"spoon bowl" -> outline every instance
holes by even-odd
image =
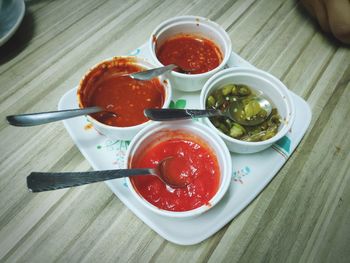
[[[35,192],[39,192],[59,189],[73,187],[97,182],[133,176],[144,175],[156,176],[157,177],[168,186],[172,188],[184,188],[190,182],[180,177],[182,176],[172,174],[169,169],[172,165],[175,159],[180,157],[168,157],[158,163],[158,165],[154,168],[119,169],[111,170],[80,172],[63,172],[59,173],[39,172],[32,172],[27,178],[27,186],[30,191]]]
[[[248,100],[251,102],[256,102],[263,111],[261,111],[265,113],[261,114],[256,114],[250,117],[247,117],[245,113],[246,113],[246,104],[241,100],[237,100],[230,104],[230,105],[227,110],[223,112],[224,116],[229,118],[239,124],[247,126],[253,126],[258,125],[264,122],[270,115],[272,111],[272,106],[270,102],[266,99],[263,97],[255,97]]]
[[[180,163],[184,163],[186,162],[186,158],[179,156],[177,157],[169,157],[163,160],[159,163],[157,167],[158,169],[157,174],[158,178],[162,180],[165,184],[173,188],[183,188],[187,186],[190,182],[191,178],[182,175],[182,171],[179,171],[176,166]]]

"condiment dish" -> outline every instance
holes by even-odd
[[[220,70],[224,68],[231,54],[232,47],[230,38],[225,30],[220,25],[206,18],[195,16],[178,16],[165,21],[155,28],[148,41],[148,46],[153,61],[154,61],[158,67],[163,65],[157,57],[157,49],[167,40],[179,34],[191,34],[200,36],[209,40],[216,44],[222,53],[222,61],[217,67],[207,72],[199,74],[186,74],[172,71],[169,75],[175,89],[188,92],[201,90],[205,82],[213,75]]]
[[[118,63],[125,63],[128,65],[136,66],[145,70],[158,67],[145,60],[137,57],[114,57],[114,58],[98,63],[87,72],[80,82],[78,89],[77,96],[79,107],[82,108],[94,106],[102,106],[100,105],[87,105],[87,99],[92,96],[88,91],[90,87],[94,87],[95,83],[100,83],[98,77],[95,77],[96,73],[104,72],[109,70],[109,67],[112,67]],[[92,123],[95,129],[102,134],[114,140],[131,140],[140,130],[152,122],[146,119],[138,124],[121,126],[106,124],[106,122],[102,122],[91,115],[87,115],[88,120]],[[159,80],[159,84],[164,88],[164,93],[163,104],[158,106],[166,109],[169,105],[171,100],[172,92],[170,81],[163,75],[152,80],[156,81]],[[124,109],[128,118],[133,118],[132,114],[129,114],[128,109]],[[139,96],[145,100],[152,100],[141,95]],[[130,107],[140,106],[135,104],[130,103]],[[131,93],[130,95],[130,100],[134,99]],[[88,86],[87,82],[93,83]],[[139,80],[139,82],[146,83],[146,82]],[[137,89],[137,87],[132,87],[132,89]],[[136,81],[131,78],[130,81]],[[122,75],[126,72],[122,72]],[[123,100],[129,100],[127,98]],[[142,112],[142,117],[143,116],[143,109]],[[125,78],[130,78],[126,76]],[[113,96],[112,94],[108,96]]]
[[[151,211],[160,215],[175,218],[186,218],[198,215],[210,209],[220,201],[227,191],[231,182],[232,168],[232,162],[230,154],[225,144],[215,131],[201,123],[194,121],[184,120],[186,121],[164,122],[155,122],[141,130],[132,140],[126,153],[124,168],[128,168],[132,167],[133,162],[148,149],[169,139],[178,138],[193,138],[204,142],[210,149],[217,160],[220,178],[219,177],[218,189],[211,199],[205,204],[191,210],[185,211],[171,211],[159,208],[148,201],[137,191],[130,178],[126,178],[127,184],[133,195],[142,205]],[[209,187],[211,186],[205,185],[203,187]],[[187,158],[185,154],[183,158]],[[181,202],[180,198],[177,202]],[[186,186],[191,187],[191,185]]]
[[[263,141],[254,142],[244,141],[230,137],[215,127],[211,121],[207,118],[204,119],[204,123],[214,130],[224,141],[231,152],[242,153],[253,153],[261,151],[269,147],[288,133],[293,123],[295,116],[295,110],[293,102],[291,98],[290,93],[284,84],[274,76],[266,72],[257,69],[243,68],[228,68],[216,74],[207,81],[200,95],[200,108],[205,109],[208,96],[214,91],[224,85],[231,84],[241,84],[249,86],[254,91],[261,94],[268,99],[277,110],[281,118],[277,134],[271,138]]]

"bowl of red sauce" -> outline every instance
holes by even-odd
[[[193,91],[200,90],[208,79],[217,72],[224,68],[231,54],[232,47],[230,38],[225,30],[218,24],[206,18],[194,16],[180,16],[169,19],[163,22],[153,31],[149,40],[148,44],[153,61],[159,66],[171,64],[179,65],[179,69],[174,70],[170,75],[174,88],[184,91]]]
[[[88,115],[88,119],[93,125],[96,130],[112,139],[130,140],[133,136],[150,122],[143,113],[145,108],[165,108],[169,106],[172,92],[170,82],[163,76],[146,81],[136,80],[131,78],[126,74],[154,68],[155,66],[140,58],[136,57],[115,57],[111,59],[101,62],[88,71],[80,82],[77,94],[79,106],[81,108],[96,106],[102,107],[105,111]]]
[[[168,176],[179,177],[186,177],[188,184],[182,188],[173,188],[168,186],[155,176],[147,175],[143,175],[127,178],[127,183],[129,188],[138,201],[150,210],[158,214],[171,217],[182,218],[198,215],[210,209],[218,203],[227,191],[231,180],[232,168],[231,157],[225,144],[221,138],[214,132],[206,126],[200,123],[191,121],[173,122],[153,123],[139,132],[130,143],[126,156],[125,168],[153,168],[157,166],[160,161],[169,158],[173,158],[174,162],[168,167],[169,171]]]

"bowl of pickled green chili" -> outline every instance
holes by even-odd
[[[240,116],[248,120],[256,118],[262,118],[266,120],[256,125],[245,125],[226,117],[220,116],[207,118],[203,120],[208,126],[214,129],[224,140],[231,152],[244,153],[253,153],[261,151],[269,147],[288,133],[294,120],[294,105],[289,92],[283,83],[272,75],[263,71],[257,69],[239,68],[229,68],[216,74],[206,82],[202,90],[200,98],[200,105],[202,109],[216,109],[224,111],[231,107],[236,101],[240,101],[241,108],[233,110],[239,111]],[[263,97],[271,103],[273,109],[269,114],[258,102],[258,97]]]

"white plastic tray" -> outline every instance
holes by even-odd
[[[118,179],[105,182],[119,199],[145,223],[164,238],[171,242],[182,245],[189,245],[201,242],[215,233],[231,220],[255,198],[273,178],[295,149],[305,133],[311,119],[311,112],[307,103],[301,98],[291,92],[295,104],[296,116],[295,121],[289,133],[270,148],[259,153],[246,155],[232,154],[233,168],[231,185],[226,195],[217,205],[207,212],[197,217],[190,219],[173,219],[161,216],[147,210],[135,199],[126,185],[125,179]],[[85,117],[64,120],[64,125],[78,148],[95,170],[110,169],[122,167],[126,151],[129,141],[113,141],[98,133],[93,129]],[[199,107],[199,92],[185,93],[176,90],[173,95],[173,102],[171,106],[191,108]],[[77,108],[76,87],[66,93],[61,99],[58,106],[59,110]],[[254,67],[233,52],[227,67]],[[136,55],[150,60],[145,45],[132,52],[132,55]]]

